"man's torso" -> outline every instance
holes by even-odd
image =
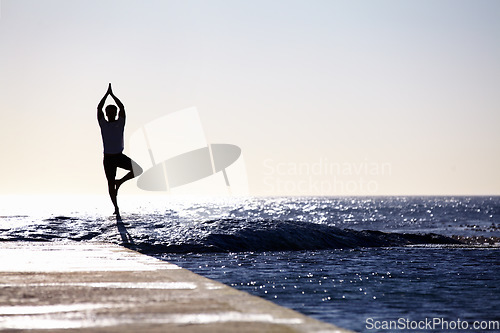
[[[123,137],[125,122],[125,118],[119,117],[116,121],[110,122],[106,121],[106,119],[102,118],[99,121],[105,154],[117,154],[122,152],[124,148],[124,142]]]

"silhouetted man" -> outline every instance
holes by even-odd
[[[117,202],[117,195],[119,187],[126,181],[140,175],[143,171],[141,167],[122,152],[124,148],[124,143],[123,136],[126,116],[124,106],[120,100],[113,94],[110,83],[106,93],[97,106],[97,118],[101,131],[104,149],[104,154],[103,163],[108,185],[108,189],[111,200],[115,208],[114,214],[119,215],[119,208]],[[117,105],[107,105],[105,109],[107,120],[105,117],[102,109],[108,95],[111,96]],[[118,167],[129,171],[122,179],[115,179]],[[119,109],[117,118],[117,106]]]

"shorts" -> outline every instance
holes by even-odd
[[[133,164],[137,164],[122,152],[118,154],[104,154],[103,163],[104,168],[107,180],[115,180],[117,169],[118,167],[126,170],[133,171]]]

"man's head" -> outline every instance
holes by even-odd
[[[108,105],[107,107],[106,105],[105,112],[108,119],[108,121],[115,121],[116,119],[117,111],[117,107],[114,105]]]

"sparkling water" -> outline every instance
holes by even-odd
[[[166,196],[121,198],[122,214],[120,218],[102,213],[111,210],[109,198],[92,196],[76,198],[3,198],[4,205],[0,212],[0,241],[48,241],[113,242],[167,260],[211,278],[333,324],[358,331],[387,331],[383,325],[398,324],[394,331],[411,330],[411,324],[442,323],[431,327],[425,326],[425,331],[443,331],[461,322],[471,326],[476,322],[493,323],[499,320],[500,296],[500,246],[500,197],[452,197],[260,198],[176,199]],[[471,330],[494,332],[494,326],[486,330]]]

